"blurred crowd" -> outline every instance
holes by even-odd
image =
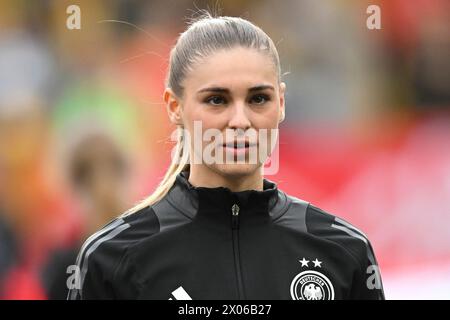
[[[277,182],[281,189],[349,220],[367,233],[372,242],[386,280],[386,298],[411,297],[410,284],[418,271],[435,292],[434,297],[450,297],[450,157],[450,2],[443,0],[421,0],[325,1],[303,0],[197,1],[178,0],[127,1],[1,0],[0,5],[0,299],[66,299],[67,267],[74,263],[81,244],[88,236],[152,191],[162,177],[170,161],[172,127],[168,121],[162,97],[170,48],[194,12],[200,8],[221,9],[221,14],[245,17],[257,24],[271,36],[278,48],[287,87],[286,118],[280,133],[280,169],[276,175],[266,177]],[[370,3],[381,7],[382,30],[368,30],[366,8]],[[81,29],[68,29],[66,8],[76,3],[81,9]]]

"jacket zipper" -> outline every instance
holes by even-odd
[[[232,228],[233,248],[235,265],[235,269],[237,277],[238,287],[238,299],[241,300],[245,298],[241,269],[240,259],[239,244],[239,231],[238,233],[239,225],[239,210],[240,210],[239,206],[235,202],[231,209],[232,215],[231,220],[232,218]]]

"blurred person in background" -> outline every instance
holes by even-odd
[[[68,267],[75,263],[78,251],[86,237],[125,210],[126,202],[124,188],[127,184],[126,180],[128,171],[126,161],[123,153],[114,142],[112,137],[99,133],[84,134],[82,139],[74,148],[68,161],[69,177],[80,211],[83,216],[83,230],[78,239],[69,246],[54,252],[43,274],[48,299],[66,299],[68,291],[66,281],[68,274]]]
[[[66,84],[51,114],[52,153],[54,160],[54,166],[60,187],[70,196],[72,209],[79,219],[78,229],[69,241],[60,244],[51,254],[45,267],[41,272],[48,299],[66,299],[68,291],[67,277],[76,261],[78,251],[82,243],[88,236],[122,212],[129,204],[129,198],[134,192],[132,185],[134,173],[143,173],[136,169],[142,154],[151,154],[137,147],[143,142],[135,137],[139,121],[139,111],[130,96],[116,88],[112,83],[95,76]],[[129,162],[134,154],[131,167]]]

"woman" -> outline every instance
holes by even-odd
[[[81,248],[77,261],[78,271],[69,293],[71,299],[282,299],[308,300],[331,299],[383,299],[384,296],[376,260],[369,242],[363,233],[348,223],[278,189],[276,184],[263,177],[263,164],[272,150],[278,126],[285,116],[285,84],[281,81],[279,57],[273,42],[261,29],[244,19],[232,17],[212,17],[206,14],[182,33],[172,51],[164,98],[170,119],[179,129],[177,147],[171,164],[162,182],[152,195],[90,237]]]

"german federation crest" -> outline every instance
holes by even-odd
[[[305,270],[296,275],[291,283],[290,290],[291,296],[293,300],[334,300],[334,289],[332,284],[330,280],[323,274],[315,270]],[[298,260],[302,263],[302,267],[304,266],[308,267],[309,261],[304,258],[302,260]],[[313,261],[315,267],[321,267],[321,262],[317,260]]]

